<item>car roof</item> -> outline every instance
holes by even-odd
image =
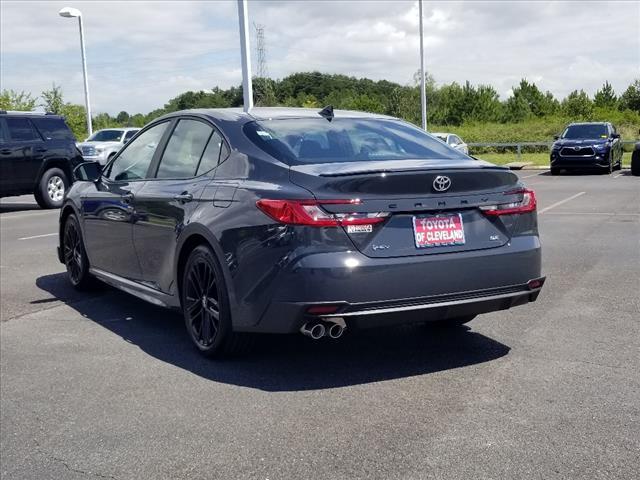
[[[319,118],[319,112],[323,109],[319,108],[266,107],[257,107],[252,109],[247,113],[241,108],[199,109],[184,110],[170,113],[165,115],[161,118],[192,114],[209,116],[217,119],[231,121],[245,121],[274,119],[297,118]],[[381,114],[356,111],[334,109],[334,118],[377,118],[396,119],[393,117]]]
[[[568,126],[587,125],[608,125],[611,123],[609,122],[572,122],[574,123],[570,123]]]
[[[0,115],[7,116],[16,116],[35,117],[58,118],[56,119],[64,118],[60,115],[55,114],[48,112],[42,112],[20,111],[12,111],[0,110]]]
[[[451,133],[439,132],[428,132],[432,135],[437,136],[445,136],[452,135]]]
[[[100,131],[109,130],[117,130],[126,131],[135,130],[139,130],[142,128],[138,127],[108,127],[96,131],[96,132]]]

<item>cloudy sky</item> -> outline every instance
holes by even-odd
[[[146,112],[164,105],[167,100],[183,91],[225,87],[241,83],[240,58],[236,1],[138,1],[47,1],[0,1],[1,88],[39,92],[55,83],[62,86],[66,100],[83,104],[82,81],[77,20],[60,18],[56,12],[65,5],[81,9],[84,18],[92,105],[95,112]],[[640,1],[608,2],[498,2],[438,2],[425,0],[426,69],[440,83],[468,81],[493,85],[504,99],[523,76],[560,97],[580,87],[591,94],[608,79],[620,94],[634,78],[640,78]],[[417,1],[256,1],[249,1],[250,23],[264,24],[268,74],[277,79],[295,71],[318,71],[410,83],[419,66]],[[255,32],[252,27],[252,55],[255,67]]]

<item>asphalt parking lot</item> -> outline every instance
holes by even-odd
[[[75,292],[68,285],[55,255],[58,212],[39,210],[31,197],[6,198],[0,204],[1,342],[0,346],[1,474],[2,479],[157,478],[348,479],[364,478],[405,479],[535,478],[640,479],[640,180],[625,171],[611,175],[549,176],[546,172],[523,171],[520,175],[538,194],[546,284],[537,303],[480,317],[466,327],[447,332],[421,327],[374,331],[315,343],[301,335],[262,337],[249,357],[218,363],[201,358],[188,342],[180,317],[109,288],[88,295]]]

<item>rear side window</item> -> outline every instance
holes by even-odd
[[[213,128],[201,121],[186,119],[181,119],[178,123],[171,135],[164,152],[156,175],[157,178],[187,178],[194,177],[206,146],[213,132]]]
[[[48,140],[70,140],[75,141],[75,138],[73,134],[61,118],[45,118],[33,118],[32,121],[43,137]]]
[[[6,123],[11,139],[15,141],[32,141],[38,139],[36,132],[33,129],[30,122],[27,118],[13,117],[6,118]]]
[[[220,134],[214,131],[210,138],[206,148],[200,161],[196,175],[201,175],[211,170],[217,166],[222,159],[226,158],[228,151],[226,146]]]
[[[247,123],[244,127],[245,134],[260,148],[276,158],[291,164],[418,159],[455,159],[466,160],[466,156],[418,128],[399,120],[373,119],[335,118],[330,122],[323,118],[296,118],[258,121]]]

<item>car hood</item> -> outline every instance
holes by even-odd
[[[106,148],[117,147],[121,146],[121,142],[107,142],[91,141],[89,142],[81,142],[77,143],[77,147],[90,146],[95,148],[96,147],[101,147]]]
[[[607,139],[561,139],[554,142],[554,146],[563,147],[584,146],[588,146],[603,145],[607,143]]]

